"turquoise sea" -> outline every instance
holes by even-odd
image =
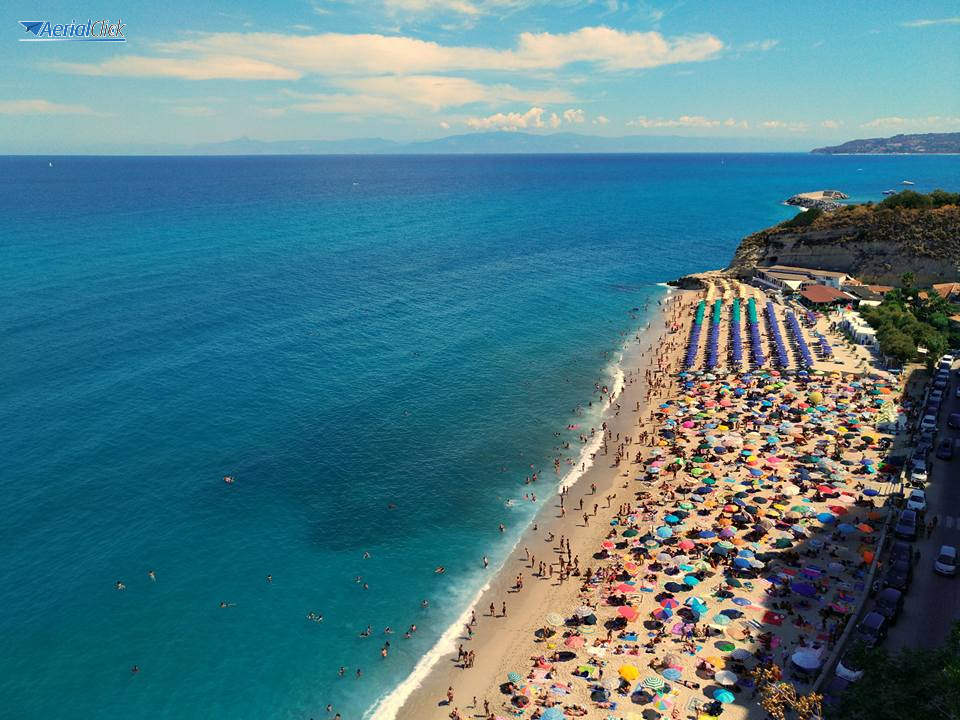
[[[794,192],[836,187],[859,199],[875,199],[907,178],[920,190],[960,188],[960,159],[953,157],[834,157],[797,154],[472,157],[0,158],[0,495],[3,499],[0,527],[0,716],[12,718],[275,719],[326,718],[326,704],[357,720],[407,677],[485,580],[481,556],[498,565],[537,506],[522,501],[525,476],[536,470],[541,498],[558,482],[552,468],[557,436],[595,396],[593,384],[610,376],[623,336],[645,323],[643,307],[661,297],[666,279],[726,264],[741,236],[794,214],[779,203]],[[379,657],[385,625],[395,629],[388,659]],[[419,629],[411,641],[400,635],[413,622]]]

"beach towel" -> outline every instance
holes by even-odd
[[[784,618],[783,614],[767,610],[762,619],[762,623],[778,626],[782,625]]]

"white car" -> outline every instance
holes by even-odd
[[[928,481],[928,475],[926,469],[920,469],[918,470],[913,470],[910,475],[911,482],[919,484],[926,484]]]
[[[920,428],[921,432],[923,431],[932,430],[936,429],[937,425],[937,420],[936,416],[932,414],[929,414],[924,416],[920,424]]]
[[[920,513],[925,512],[927,506],[925,493],[924,490],[918,489],[913,489],[907,499],[906,507],[908,509],[916,511]],[[916,479],[916,475],[913,475],[914,479]]]
[[[940,548],[934,564],[934,571],[939,574],[944,575],[955,575],[957,570],[957,550],[954,546],[944,545]]]
[[[852,652],[848,651],[837,663],[835,670],[836,675],[850,682],[856,682],[861,679],[864,673],[863,669],[859,667],[854,661]],[[845,661],[850,667],[844,665]]]

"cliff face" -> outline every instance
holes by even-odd
[[[727,271],[741,277],[750,276],[755,268],[778,264],[808,267],[844,272],[870,283],[895,285],[904,272],[913,272],[919,285],[957,281],[960,277],[960,207],[951,205],[934,209],[882,209],[871,206],[854,206],[824,214],[806,227],[775,226],[749,236],[741,242]]]

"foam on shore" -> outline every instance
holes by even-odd
[[[439,639],[417,663],[409,675],[390,692],[380,697],[374,705],[364,713],[363,720],[394,720],[412,693],[422,685],[434,667],[441,658],[456,651],[458,638],[462,628],[467,624],[473,611],[519,545],[523,536],[536,516],[534,512],[509,549],[503,556],[488,580],[478,589],[462,612],[445,630]],[[603,443],[604,432],[600,430],[582,447],[578,460],[561,479],[557,486],[557,494],[574,485],[592,466],[596,455]],[[606,374],[611,377],[610,393],[606,396],[596,416],[599,425],[610,409],[610,398],[617,398],[625,388],[625,373],[622,366],[624,354],[620,353],[613,363],[606,368]],[[659,332],[660,328],[651,325],[649,329],[641,328],[638,333]],[[666,284],[658,284],[668,288],[664,298],[669,298],[674,289]],[[651,317],[658,316],[662,307],[651,309]]]

